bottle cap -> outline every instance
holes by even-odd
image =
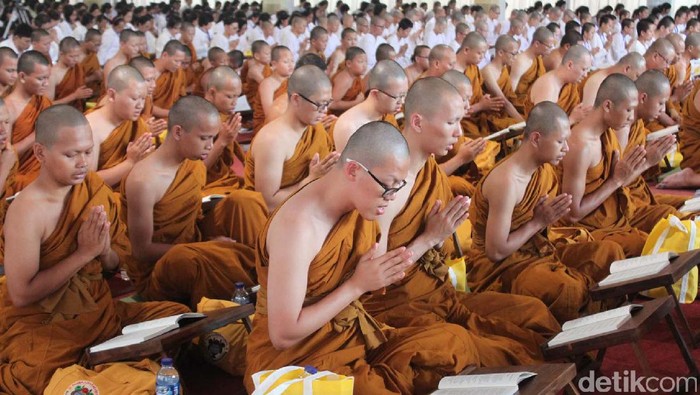
[[[165,357],[167,358],[162,358],[161,363],[162,366],[171,366],[173,365],[173,361],[172,358]]]
[[[315,374],[318,372],[316,368],[312,366],[308,365],[304,367],[305,371],[305,372],[311,375]]]
[[[245,286],[244,282],[236,282],[235,285],[236,288],[244,288]]]

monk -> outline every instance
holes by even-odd
[[[555,39],[553,34],[548,28],[541,26],[534,31],[531,45],[524,51],[516,55],[512,63],[510,73],[511,85],[514,89],[515,99],[512,103],[520,114],[524,114],[524,104],[526,99],[529,95],[532,85],[537,79],[546,73],[543,57],[550,53],[555,45]]]
[[[474,225],[472,258],[469,273],[469,286],[475,293],[488,290],[533,296],[543,301],[561,324],[584,314],[596,313],[600,308],[600,303],[593,303],[587,290],[609,274],[609,265],[615,260],[624,259],[622,248],[613,241],[586,242],[556,245],[552,225],[570,211],[572,196],[565,193],[559,194],[555,167],[569,151],[567,141],[571,133],[567,115],[560,107],[548,100],[535,106],[527,122],[521,147],[492,170],[478,186],[470,213]]]
[[[490,293],[488,297],[457,293],[449,280],[444,260],[456,252],[450,236],[462,222],[466,220],[469,207],[469,199],[459,196],[453,198],[444,175],[431,156],[443,154],[460,133],[458,121],[462,113],[456,90],[443,80],[430,77],[419,81],[409,90],[406,106],[407,122],[402,133],[406,137],[411,155],[406,185],[398,191],[387,187],[386,197],[395,196],[378,219],[382,232],[379,251],[405,246],[419,262],[407,271],[404,278],[386,288],[385,292],[365,296],[361,299],[367,311],[377,319],[395,327],[418,326],[430,326],[437,322],[448,322],[464,326],[475,338],[482,365],[503,366],[542,359],[537,346],[545,340],[528,329],[535,328],[549,335],[558,331],[560,327],[542,303],[533,298]],[[487,318],[480,315],[494,314]],[[474,303],[478,299],[482,299],[481,303]]]
[[[195,80],[195,84],[192,91],[192,94],[202,97],[204,97],[207,87],[210,74],[213,69],[220,66],[228,66],[229,60],[227,53],[222,49],[218,47],[213,47],[208,50],[207,57],[203,63],[203,70]]]
[[[584,41],[582,35],[578,31],[570,30],[562,36],[559,47],[551,51],[545,56],[543,57],[543,61],[546,71],[551,71],[558,67],[561,63],[565,55],[572,46],[577,45],[582,45]]]
[[[93,143],[89,125],[81,113],[68,105],[58,105],[43,112],[36,122],[36,142],[32,147],[42,167],[36,181],[24,189],[8,210],[5,231],[6,244],[5,261],[6,276],[0,287],[0,379],[0,393],[42,393],[56,369],[67,367],[80,361],[86,348],[119,335],[123,326],[143,321],[188,312],[187,307],[172,303],[131,303],[115,302],[102,273],[114,271],[131,252],[125,226],[119,218],[116,202],[110,188],[88,169]],[[121,384],[135,392],[152,390],[157,365],[151,363],[152,373],[143,378],[125,365],[120,366]]]
[[[257,96],[259,85],[264,79],[272,75],[272,70],[270,66],[271,56],[271,46],[266,42],[262,40],[255,40],[251,46],[252,58],[248,59],[245,63],[240,77],[243,81],[243,92],[251,109],[259,106],[260,104],[254,104]]]
[[[167,128],[167,120],[163,119],[158,119],[153,116],[153,94],[156,87],[157,71],[153,62],[149,59],[142,56],[138,56],[130,60],[129,65],[137,69],[142,76],[146,84],[147,94],[141,116],[149,127],[149,131],[154,138]],[[160,143],[157,138],[157,145],[161,144]]]
[[[210,70],[206,92],[205,99],[214,105],[218,111],[221,119],[221,127],[210,152],[204,162],[207,167],[207,184],[204,188],[209,191],[213,188],[221,187],[228,188],[232,187],[237,188],[242,187],[244,181],[235,174],[231,168],[237,159],[243,165],[245,161],[245,153],[236,140],[237,136],[241,129],[241,115],[235,112],[236,101],[242,92],[242,84],[240,78],[233,69],[227,66],[220,66]]]
[[[101,31],[94,29],[88,29],[85,36],[85,40],[81,44],[83,55],[80,63],[84,71],[86,86],[91,89],[95,93],[99,92],[104,74],[97,57],[97,52],[101,44],[102,38]]]
[[[308,365],[354,377],[354,391],[363,394],[428,393],[434,389],[442,376],[457,373],[467,365],[481,363],[474,338],[463,328],[454,324],[436,323],[429,327],[412,327],[393,329],[374,319],[365,311],[359,299],[365,293],[381,289],[403,278],[404,272],[412,266],[412,254],[403,247],[384,253],[379,252],[376,243],[380,231],[374,220],[383,214],[392,197],[385,194],[387,188],[398,189],[407,174],[409,155],[405,140],[397,130],[389,125],[376,127],[376,122],[361,128],[351,137],[339,163],[327,174],[290,197],[275,213],[260,236],[256,252],[256,267],[261,284],[253,330],[248,339],[246,373],[243,380],[249,393],[255,390],[250,376],[256,372],[291,365]],[[378,179],[389,184],[380,187]]]
[[[9,92],[9,88],[15,84],[18,75],[17,70],[18,56],[12,49],[5,47],[0,47],[0,96],[4,96]]]
[[[241,281],[249,285],[255,284],[253,246],[260,229],[247,229],[247,233],[230,234],[210,241],[203,241],[206,236],[224,236],[200,233],[197,221],[201,214],[201,191],[206,181],[206,168],[200,160],[205,159],[212,148],[214,139],[220,128],[219,112],[207,101],[196,96],[187,96],[177,101],[168,120],[168,133],[162,145],[150,155],[138,162],[121,185],[122,216],[128,219],[129,236],[133,250],[133,258],[127,262],[129,276],[134,280],[137,291],[148,300],[177,300],[194,307],[202,297],[224,299],[231,298],[236,281]],[[241,228],[251,216],[236,218]],[[216,204],[225,206],[234,201],[226,198]]]
[[[588,74],[592,61],[590,53],[586,48],[580,45],[575,45],[570,47],[564,56],[560,65],[539,78],[532,86],[529,96],[525,103],[526,119],[531,108],[543,101],[550,101],[556,103],[569,115],[570,123],[573,125],[583,119],[591,112],[591,108],[583,105],[579,96],[577,84]]]
[[[334,145],[338,151],[342,150],[350,137],[359,127],[372,121],[387,120],[395,122],[394,115],[400,112],[405,99],[408,88],[408,81],[404,71],[396,61],[384,60],[377,63],[368,74],[368,91],[364,101],[356,105],[345,112],[338,118],[331,132]]]
[[[10,142],[10,135],[9,120],[10,116],[4,100],[0,98],[0,233],[5,219],[5,214],[9,203],[6,199],[15,194],[15,178],[18,168],[18,157]],[[1,255],[4,238],[0,237],[0,253]]]
[[[90,113],[86,116],[93,134],[94,147],[98,147],[92,156],[89,165],[90,171],[96,171],[106,184],[112,187],[118,186],[137,162],[141,160],[154,149],[148,125],[140,116],[142,111],[147,93],[147,87],[142,75],[134,68],[128,65],[121,65],[112,70],[108,78],[105,104]]]
[[[307,52],[316,54],[326,63],[325,51],[327,46],[329,36],[328,32],[324,27],[320,26],[315,26],[309,33],[309,43]]]
[[[405,72],[409,81],[409,87],[418,79],[418,77],[422,74],[428,69],[429,65],[428,59],[431,48],[427,46],[423,45],[419,45],[415,47],[414,52],[411,58],[412,62],[407,68],[406,66]]]
[[[17,191],[21,190],[38,176],[40,166],[31,148],[34,143],[34,126],[39,113],[51,105],[51,101],[45,96],[50,75],[50,64],[44,55],[36,51],[27,51],[18,59],[18,79],[12,91],[6,98],[6,104],[10,114],[10,125],[12,125],[12,143],[19,156],[19,169],[16,179],[16,187]]]
[[[588,75],[588,78],[581,82],[582,88],[581,102],[584,107],[593,106],[600,85],[607,76],[617,73],[625,75],[634,81],[646,70],[646,63],[643,57],[637,52],[630,52],[624,56],[614,65],[597,71]]]
[[[140,55],[139,50],[139,42],[140,40],[136,32],[130,29],[123,29],[119,36],[119,49],[115,55],[104,64],[104,75],[108,78],[111,71],[118,66],[128,64],[130,59]]]
[[[333,86],[332,97],[332,101],[329,108],[334,115],[339,116],[348,109],[364,101],[365,97],[362,91],[363,77],[367,71],[367,56],[364,50],[358,47],[349,47],[345,54],[345,67],[332,76],[331,81]]]
[[[571,152],[562,160],[561,190],[572,197],[571,209],[560,222],[584,228],[590,232],[595,240],[610,240],[616,242],[622,246],[627,257],[632,257],[640,255],[648,234],[630,224],[630,217],[633,209],[627,186],[631,185],[644,171],[659,162],[649,163],[644,146],[628,146],[626,152],[622,151],[615,130],[628,129],[634,120],[635,110],[638,103],[638,93],[633,81],[622,74],[614,74],[607,77],[600,86],[593,109],[589,115],[573,128],[570,143]]]
[[[677,71],[674,66],[677,55],[676,49],[671,41],[667,38],[660,38],[655,40],[644,55],[647,70],[658,70],[663,72],[669,80],[672,88],[672,95],[667,105],[668,115],[665,110],[656,120],[649,123],[645,126],[652,131],[656,131],[668,126],[675,125],[679,122],[679,114],[673,115],[677,118],[675,119],[670,115],[674,111],[679,112],[680,108],[676,103],[681,99],[676,96],[680,94],[681,98],[685,98],[692,87],[692,82],[683,82],[683,80],[678,78]]]
[[[88,88],[85,81],[85,73],[83,67],[78,61],[81,52],[80,45],[77,40],[72,37],[65,37],[61,42],[59,46],[59,57],[57,63],[52,67],[46,96],[57,104],[70,104],[80,111],[84,111],[84,100],[94,95],[92,89]]]
[[[159,76],[156,82],[156,88],[153,94],[153,115],[159,118],[167,118],[169,110],[172,106],[180,97],[185,95],[186,81],[184,71],[181,66],[185,55],[185,50],[183,44],[176,40],[171,40],[165,46],[160,58],[155,61],[155,65],[158,72]]]
[[[332,143],[328,134],[319,122],[324,117],[331,99],[331,84],[324,72],[315,66],[307,65],[299,68],[290,76],[288,89],[289,103],[284,114],[261,129],[252,142],[245,163],[245,188],[261,192],[270,212],[272,211],[292,194],[314,180],[329,172],[338,160],[339,154],[332,151]]]
[[[287,48],[283,46],[275,46],[271,52],[271,62],[272,74],[260,82],[256,99],[254,101],[256,107],[252,107],[253,113],[253,126],[255,134],[266,124],[277,118],[280,114],[273,110],[273,102],[276,98],[285,94],[287,87],[286,81],[290,76],[294,70],[294,64],[292,52]]]
[[[502,35],[497,40],[495,46],[495,54],[490,63],[481,70],[485,91],[489,93],[492,97],[499,97],[503,99],[503,108],[500,115],[501,118],[510,117],[520,122],[524,121],[523,116],[518,112],[513,103],[517,100],[511,82],[509,71],[515,57],[518,52],[519,44],[515,39],[507,35]]]
[[[328,60],[328,75],[334,75],[344,67],[345,63],[345,58],[347,50],[351,47],[357,47],[358,39],[358,34],[353,28],[345,28],[342,32],[340,45],[334,50]]]
[[[428,68],[420,74],[417,78],[418,79],[429,77],[441,77],[445,72],[454,68],[456,63],[456,53],[450,46],[442,44],[438,44],[431,49],[428,56]]]

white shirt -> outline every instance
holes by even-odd
[[[102,42],[99,48],[98,53],[98,58],[99,62],[102,66],[110,59],[115,56],[119,49],[119,36],[111,27],[106,30],[102,36]]]
[[[80,42],[83,42],[85,39],[86,33],[88,29],[86,27],[79,23],[73,31],[72,34],[73,37]]]
[[[285,46],[290,49],[293,55],[295,62],[299,59],[300,47],[305,37],[304,33],[298,36],[293,33],[291,29],[283,29],[281,32],[279,41],[280,45]]]
[[[324,54],[327,60],[328,59],[329,59],[333,52],[340,46],[341,42],[341,40],[339,34],[335,34],[329,32],[327,45]]]
[[[372,33],[365,34],[359,41],[358,44],[366,53],[368,61],[368,69],[371,69],[376,63],[376,51],[377,47],[381,44],[386,43],[386,40],[382,37],[375,37]]]
[[[225,36],[222,34],[217,34],[212,39],[210,44],[210,48],[218,47],[227,52],[231,51],[231,41],[235,40],[239,37],[236,35],[231,36],[230,38]]]
[[[195,30],[195,34],[193,39],[193,43],[196,53],[196,58],[201,59],[206,57],[209,48],[210,42],[209,34],[201,29],[198,26]]]
[[[430,32],[426,32],[424,39],[424,44],[431,48],[431,49],[437,45],[450,43],[444,33],[437,34],[433,31],[428,31]]]
[[[415,47],[411,41],[408,37],[402,38],[398,38],[396,33],[388,38],[387,43],[393,47],[397,54],[396,61],[404,68],[408,67],[411,63],[410,57],[413,52]],[[398,56],[400,50],[403,45],[407,45],[407,48],[403,56]]]
[[[492,18],[488,17],[487,16],[486,21],[488,28],[488,34],[486,38],[487,42],[489,46],[494,46],[496,41],[498,37],[498,33],[500,33],[496,31],[496,26],[499,22],[498,20],[490,19]]]
[[[621,58],[627,54],[626,42],[621,33],[618,32],[613,34],[613,40],[611,48],[612,57],[615,62],[619,61]]]
[[[630,52],[637,52],[642,55],[646,54],[645,53],[648,48],[648,46],[643,43],[639,40],[635,40],[630,49]]]
[[[19,55],[17,56],[21,55],[22,52],[19,51],[14,44],[14,42],[12,40],[12,35],[5,40],[1,42],[0,43],[0,47],[6,47],[11,49],[16,53]]]
[[[178,38],[177,36],[173,36],[168,29],[164,29],[158,37],[156,41],[155,48],[156,57],[159,58],[161,57],[164,46],[170,41]]]
[[[57,26],[61,31],[63,35],[63,37],[71,36],[73,32],[74,29],[72,27],[68,22],[64,20],[65,21],[60,22]]]

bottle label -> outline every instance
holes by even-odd
[[[178,384],[172,385],[158,385],[156,390],[156,394],[161,395],[179,395],[180,393],[180,387],[179,382]]]

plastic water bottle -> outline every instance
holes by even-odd
[[[179,375],[177,371],[173,366],[173,360],[170,358],[163,358],[161,361],[161,367],[156,378],[156,395],[180,395],[180,390]]]
[[[232,301],[240,305],[244,305],[250,303],[249,295],[245,288],[245,284],[242,282],[238,282],[234,284],[236,288],[233,296]]]

